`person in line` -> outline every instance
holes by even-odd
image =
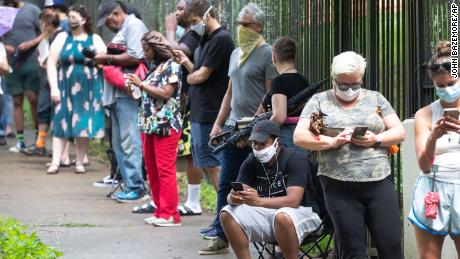
[[[4,112],[5,102],[5,93],[3,92],[4,86],[6,83],[4,77],[5,76],[9,73],[11,68],[10,67],[7,60],[7,56],[6,51],[2,42],[0,40],[0,95],[0,114],[1,116]],[[3,120],[0,119],[0,146],[2,146],[7,145],[6,134],[6,125]]]
[[[50,53],[47,63],[47,73],[50,86],[51,98],[55,105],[53,123],[53,156],[51,165],[47,170],[47,174],[56,174],[59,170],[61,156],[67,139],[75,137],[77,154],[76,158],[75,173],[86,173],[83,161],[88,149],[89,139],[104,137],[104,113],[102,105],[102,73],[92,60],[85,57],[82,52],[82,48],[94,48],[96,52],[106,52],[106,47],[100,36],[92,32],[91,17],[84,6],[70,8],[68,12],[70,32],[64,32],[59,34],[50,46]],[[58,63],[60,64],[58,73],[57,67]]]
[[[318,151],[319,175],[322,186],[327,210],[332,220],[336,235],[340,258],[365,258],[366,228],[367,226],[377,249],[379,257],[403,259],[401,222],[398,205],[391,177],[391,169],[387,148],[404,140],[405,132],[401,122],[389,103],[379,92],[363,89],[362,85],[366,64],[365,58],[349,50],[334,57],[331,67],[331,77],[333,84],[333,89],[313,95],[303,109],[300,120],[294,132],[294,144],[309,150]],[[316,125],[317,121],[311,119],[314,113],[324,119],[324,127],[343,128],[340,134],[316,135],[316,128],[310,128],[310,124]],[[358,126],[367,127],[366,131],[359,135],[350,133]]]
[[[263,104],[265,111],[272,111],[273,115],[270,119],[276,123],[281,127],[281,140],[287,147],[298,150],[300,152],[306,152],[305,150],[293,144],[293,133],[298,122],[301,111],[300,110],[292,114],[288,114],[287,106],[288,100],[309,86],[309,83],[306,78],[299,73],[296,67],[296,43],[291,39],[287,37],[281,37],[272,44],[273,53],[272,54],[272,61],[278,75],[273,81],[269,93],[264,97]]]
[[[200,185],[202,178],[201,173],[201,169],[194,166],[191,150],[191,136],[190,132],[191,128],[190,121],[190,112],[187,101],[190,86],[187,82],[188,71],[182,66],[182,100],[185,104],[182,111],[183,119],[183,129],[179,143],[179,149],[178,156],[185,157],[187,163],[186,167],[187,181],[187,198],[184,204],[178,206],[179,213],[183,216],[188,216],[201,215],[202,211],[200,203]],[[200,40],[200,36],[194,31],[190,29],[191,25],[185,16],[185,10],[187,6],[192,1],[188,0],[180,0],[176,7],[176,12],[167,16],[165,20],[166,37],[170,43],[173,49],[180,50],[193,62],[194,54]],[[183,35],[176,41],[177,34],[180,34],[179,28],[184,28]]]
[[[253,154],[249,155],[245,160],[239,171],[237,182],[243,183],[243,191],[232,190],[227,197],[229,205],[225,206],[220,213],[221,221],[228,239],[237,258],[250,258],[249,242],[277,242],[283,254],[283,258],[290,259],[297,258],[299,246],[306,235],[317,229],[321,222],[319,215],[308,205],[307,196],[308,181],[312,181],[307,155],[295,151],[282,145],[280,129],[277,124],[270,120],[265,120],[256,123],[249,138],[252,143]]]
[[[415,186],[413,203],[408,218],[413,223],[417,244],[418,253],[421,258],[441,258],[443,244],[447,234],[454,240],[458,256],[460,257],[460,202],[457,202],[460,198],[460,124],[458,113],[460,106],[460,79],[451,76],[452,55],[451,42],[443,41],[438,43],[436,47],[437,53],[432,58],[428,66],[429,75],[432,80],[439,99],[417,111],[415,118],[415,143],[417,159],[421,172]],[[439,200],[435,207],[435,214],[426,209],[425,200],[429,192],[437,192]],[[444,109],[454,109],[454,115],[445,114]]]
[[[230,58],[230,62],[228,74],[230,78],[229,84],[218,115],[214,123],[211,136],[215,136],[234,127],[237,121],[245,117],[251,117],[256,115],[261,112],[261,102],[264,95],[268,92],[272,79],[276,77],[276,73],[273,68],[271,60],[272,52],[271,46],[267,44],[262,34],[264,27],[265,15],[259,6],[253,3],[249,3],[241,9],[238,19],[238,28],[237,35],[239,48],[235,49]],[[240,147],[229,145],[222,150],[222,154],[221,174],[219,180],[219,188],[217,198],[217,214],[212,228],[206,232],[202,233],[205,239],[219,239],[226,243],[226,237],[219,218],[219,212],[227,203],[227,197],[231,189],[231,182],[236,181],[240,167],[245,159],[253,151],[247,144]],[[216,250],[216,242],[210,242],[210,246],[202,249],[201,253],[212,254]]]
[[[51,121],[52,113],[52,104],[50,96],[50,91],[48,81],[46,74],[46,60],[49,54],[49,47],[59,33],[64,31],[60,27],[60,19],[59,15],[56,11],[49,9],[44,9],[40,15],[41,30],[43,35],[43,38],[38,47],[39,54],[38,59],[41,69],[41,75],[40,88],[37,105],[38,121],[38,134],[35,145],[34,145],[22,150],[22,153],[29,155],[48,156],[46,148],[46,139]],[[61,166],[69,165],[70,163],[67,150],[67,152],[63,152],[63,156],[60,163]]]
[[[142,39],[142,44],[147,64],[157,64],[151,67],[147,77],[143,81],[135,74],[127,74],[127,82],[142,91],[141,105],[138,124],[144,135],[144,141],[143,145],[145,162],[152,198],[157,208],[152,217],[146,218],[145,223],[166,227],[181,225],[179,213],[177,209],[178,203],[178,194],[176,174],[176,163],[178,142],[182,131],[182,117],[180,113],[182,73],[180,64],[173,59],[171,46],[160,32],[153,31],[146,34]]]
[[[68,19],[67,15],[68,9],[66,5],[64,0],[45,0],[45,9],[49,9],[54,11],[58,13],[60,22],[59,26],[62,30],[66,31],[70,31],[70,29],[68,23]]]
[[[192,30],[200,36],[200,46],[196,49],[193,63],[182,51],[178,50],[174,52],[176,57],[189,73],[187,77],[187,81],[190,86],[189,94],[190,104],[190,113],[192,148],[192,156],[195,167],[205,170],[212,177],[214,186],[217,186],[220,170],[221,155],[212,153],[207,144],[209,142],[212,126],[217,116],[229,80],[227,73],[229,65],[230,55],[234,48],[233,41],[229,32],[221,26],[217,19],[217,13],[215,9],[208,0],[195,0],[186,7],[185,14],[185,18],[190,22]],[[200,178],[196,179],[196,183],[201,182],[201,174]]]
[[[140,132],[137,126],[137,115],[139,110],[138,101],[129,96],[125,88],[119,88],[106,82],[103,94],[103,103],[105,107],[109,108],[112,130],[112,146],[120,172],[125,183],[125,190],[122,192],[117,192],[113,194],[113,198],[120,202],[130,202],[138,200],[142,198],[144,193],[144,181],[142,175],[142,146]],[[97,26],[99,27],[104,25],[116,34],[110,43],[120,45],[127,49],[123,53],[117,54],[97,53],[94,59],[97,63],[105,65],[114,65],[121,66],[124,73],[134,73],[144,55],[141,42],[143,35],[148,32],[147,28],[144,23],[133,14],[129,14],[126,5],[119,1],[111,0],[103,0],[99,6],[97,12]]]
[[[6,77],[7,89],[7,93],[13,97],[13,114],[16,131],[16,137],[17,141],[16,145],[10,148],[9,151],[17,153],[26,148],[26,143],[24,137],[24,107],[23,109],[24,95],[28,98],[30,104],[34,126],[38,130],[38,120],[37,107],[38,93],[40,86],[40,69],[37,61],[36,46],[41,42],[39,16],[41,12],[36,5],[19,0],[4,0],[2,5],[19,9],[11,30],[3,36],[3,41],[7,54],[9,63],[13,71]]]

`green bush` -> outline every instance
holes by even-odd
[[[41,242],[38,238],[36,233],[27,234],[25,226],[14,219],[10,218],[6,219],[0,217],[0,258],[9,259],[14,259],[18,258],[25,259],[34,259],[38,258],[43,259],[63,257],[63,253]]]

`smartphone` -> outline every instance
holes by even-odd
[[[460,114],[458,109],[456,108],[445,108],[444,111],[444,116],[448,116],[458,119]]]
[[[231,184],[233,191],[237,192],[240,191],[244,191],[244,188],[242,183],[240,182],[231,182]]]
[[[363,138],[365,135],[367,131],[368,127],[366,126],[357,126],[359,127],[355,127],[354,132],[353,130],[352,138]]]

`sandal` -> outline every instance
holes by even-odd
[[[75,168],[75,173],[79,174],[83,174],[86,173],[86,169],[85,169],[84,165],[76,165]]]
[[[69,167],[72,165],[69,163],[65,163],[62,161],[60,161],[60,163],[59,167]],[[46,167],[50,167],[52,164],[53,163],[50,162],[46,163]]]
[[[71,165],[76,165],[76,160],[74,160],[76,159],[72,160],[70,164],[69,163],[69,167]],[[83,161],[83,166],[89,166],[90,162],[88,161],[84,162]]]
[[[136,206],[132,209],[132,213],[151,213],[155,212],[156,208],[151,202],[144,204],[141,206]]]
[[[201,212],[195,212],[184,204],[185,205],[179,205],[177,209],[180,215],[183,216],[194,216],[201,215]]]
[[[59,167],[60,166],[56,165],[51,164],[48,168],[46,172],[48,174],[57,174],[59,171]]]

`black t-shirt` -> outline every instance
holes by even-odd
[[[194,71],[198,70],[202,66],[214,69],[207,81],[199,85],[192,85],[190,91],[190,108],[191,110],[190,121],[194,122],[213,123],[217,117],[220,107],[222,101],[228,86],[229,79],[228,74],[229,63],[231,54],[234,48],[234,44],[230,33],[221,26],[210,35],[205,37],[195,52],[194,65]]]
[[[195,51],[198,46],[200,39],[200,37],[195,31],[189,30],[180,38],[179,43],[185,44],[187,46],[191,53],[191,57],[189,57],[192,62],[193,62],[193,58]],[[187,94],[190,86],[187,81],[188,72],[186,68],[182,65],[182,92],[186,94]]]
[[[299,73],[284,73],[273,79],[272,82],[270,91],[264,96],[263,102],[263,106],[266,111],[272,111],[272,102],[271,104],[272,95],[277,94],[281,94],[286,96],[288,100],[309,86],[307,79]],[[289,116],[297,117],[301,115],[301,110],[296,113]]]
[[[310,169],[306,155],[294,151],[282,146],[277,163],[276,163],[270,167],[266,164],[262,164],[255,158],[254,154],[250,154],[243,163],[240,168],[237,180],[238,181],[250,186],[256,190],[260,197],[279,197],[287,195],[287,188],[293,186],[303,187],[305,191],[300,206],[312,206],[308,201],[307,194],[308,193],[307,188],[308,181],[311,181]],[[285,167],[285,171],[281,168],[284,163]],[[288,158],[287,152],[291,152]],[[287,158],[287,162],[283,160]],[[269,180],[266,179],[268,175]]]

